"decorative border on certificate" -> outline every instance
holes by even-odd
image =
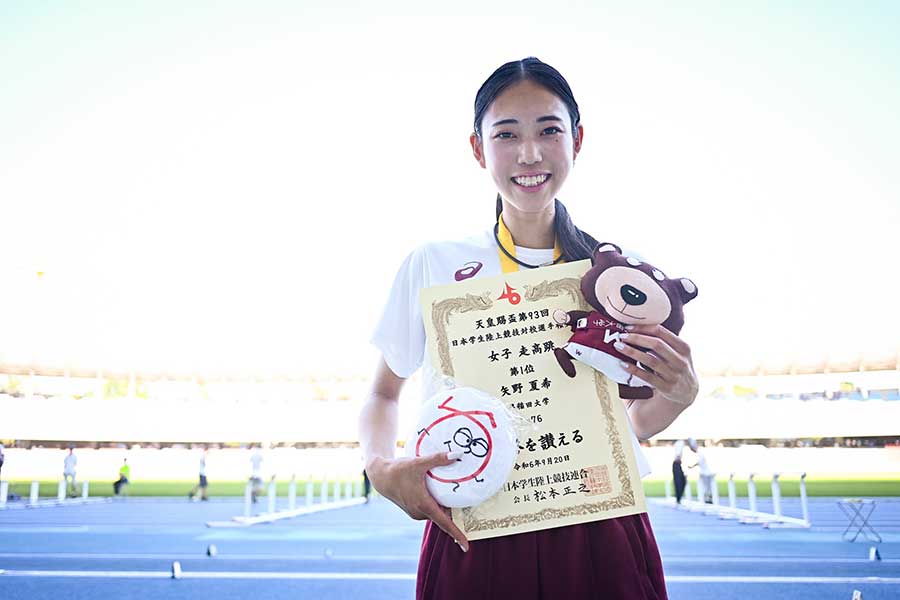
[[[621,493],[617,497],[595,502],[587,502],[561,509],[549,508],[534,512],[510,516],[500,519],[478,519],[475,509],[467,508],[461,510],[466,531],[487,531],[500,528],[507,528],[564,517],[591,515],[612,510],[635,507],[636,499],[631,484],[625,451],[622,440],[616,427],[612,404],[606,381],[600,373],[594,371],[595,390],[605,419],[617,476],[622,488]],[[450,346],[447,327],[453,314],[492,309],[493,305],[489,293],[480,295],[468,294],[464,296],[446,299],[432,304],[432,321],[436,334],[437,349],[443,373],[451,377],[455,373],[450,354]],[[546,280],[535,286],[525,285],[524,301],[532,302],[567,294],[584,310],[591,310],[580,295],[580,279],[569,277],[553,281]],[[608,466],[598,465],[581,470],[582,479],[595,494],[611,491]]]

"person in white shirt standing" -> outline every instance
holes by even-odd
[[[261,466],[263,459],[261,448],[256,446],[250,460],[251,460],[251,475],[250,479],[251,485],[251,495],[253,504],[257,501],[257,497],[263,493],[263,486]]]
[[[704,453],[701,451],[697,442],[694,438],[689,438],[688,443],[689,447],[696,454],[696,463],[689,468],[697,467],[699,470],[699,479],[702,490],[703,501],[712,505],[712,487],[714,484],[714,473],[710,468]],[[698,500],[702,493],[698,488]]]
[[[74,497],[77,495],[76,482],[76,474],[77,458],[74,453],[74,449],[70,446],[69,451],[64,460],[64,469],[63,473],[66,484],[66,492],[69,497]]]

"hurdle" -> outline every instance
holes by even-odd
[[[40,482],[34,479],[30,484],[27,501],[22,503],[13,503],[9,502],[10,486],[8,481],[0,481],[0,510],[17,509],[28,509],[70,505],[90,504],[111,502],[110,498],[99,497],[89,498],[89,483],[86,481],[82,483],[82,493],[80,498],[68,498],[65,480],[58,481],[57,494],[52,497],[41,499],[40,494]]]
[[[667,494],[666,500],[657,502],[684,510],[717,516],[721,519],[735,519],[744,524],[760,524],[765,528],[810,528],[808,497],[806,489],[806,473],[801,471],[799,480],[802,518],[783,515],[781,485],[780,478],[786,474],[797,474],[777,472],[772,474],[771,485],[773,512],[759,511],[756,484],[757,473],[749,473],[747,482],[748,508],[738,507],[734,472],[729,475],[728,486],[728,506],[721,505],[718,493],[718,484],[714,473],[712,479],[712,504],[703,503],[704,492],[702,484],[698,481],[697,502],[690,499],[690,482],[686,485],[684,498],[680,506]]]
[[[284,510],[277,510],[277,483],[274,477],[269,481],[267,499],[267,512],[257,515],[252,515],[251,502],[251,483],[245,488],[244,507],[243,515],[232,517],[231,521],[210,521],[206,523],[207,527],[241,527],[267,523],[309,514],[364,504],[366,499],[355,494],[353,482],[342,482],[339,473],[330,473],[323,477],[318,503],[313,503],[314,485],[312,474],[305,481],[305,506],[296,507],[296,479],[294,475],[289,483],[288,494],[289,507]]]

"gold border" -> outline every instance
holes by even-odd
[[[547,508],[534,513],[509,516],[499,519],[479,519],[476,515],[477,507],[461,509],[465,531],[483,531],[501,528],[508,528],[555,519],[596,514],[612,510],[634,507],[636,502],[629,475],[625,451],[619,434],[614,425],[614,413],[608,389],[603,377],[598,371],[594,371],[595,388],[606,423],[606,430],[612,446],[612,453],[622,490],[618,496],[606,500],[581,504],[561,509]],[[437,347],[443,373],[452,377],[454,373],[446,328],[453,314],[490,309],[493,305],[489,291],[478,296],[471,294],[432,303],[432,320],[437,336]],[[565,278],[557,280],[543,282],[535,286],[525,285],[525,301],[533,302],[566,294],[576,301],[582,310],[590,310],[580,293],[580,278]]]
[[[453,298],[432,302],[432,322],[437,334],[437,346],[443,374],[452,378],[455,373],[450,356],[449,343],[446,328],[450,321],[450,317],[455,313],[462,313],[487,310],[493,306],[489,290],[480,295],[468,294],[462,297]]]

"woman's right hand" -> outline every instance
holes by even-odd
[[[398,506],[412,518],[418,520],[428,519],[453,538],[463,551],[468,551],[469,544],[464,534],[454,523],[447,509],[439,505],[427,490],[425,483],[426,473],[434,468],[453,464],[457,459],[456,455],[449,459],[452,454],[442,452],[427,456],[412,458],[401,458],[387,459],[378,457],[371,460],[366,470],[372,484],[380,493]]]

